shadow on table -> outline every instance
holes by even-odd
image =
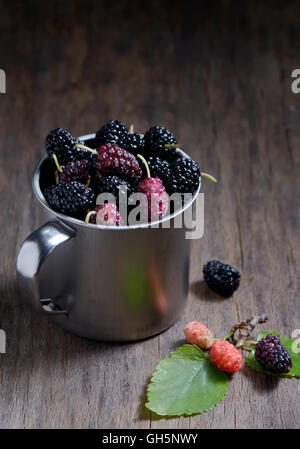
[[[243,369],[241,370],[241,374],[248,380],[252,383],[254,389],[261,394],[269,392],[277,388],[280,380],[283,379],[278,376],[274,376],[258,372],[254,370],[245,364]]]
[[[3,283],[0,277],[0,328],[4,330],[6,334],[6,353],[2,361],[2,369],[13,370],[17,367],[16,376],[21,376],[33,370],[35,366],[40,367],[45,363],[50,369],[54,369],[56,364],[61,365],[66,359],[70,360],[78,358],[81,355],[87,355],[99,354],[99,358],[106,353],[112,352],[117,348],[127,347],[132,343],[110,343],[91,340],[74,335],[66,331],[51,321],[50,317],[34,309],[29,305],[24,303],[20,295],[16,279],[12,279]]]
[[[77,336],[61,328],[52,321],[50,317],[24,303],[19,293],[16,278],[4,283],[0,277],[0,328],[6,332],[6,354],[1,357],[2,370],[8,375],[13,371],[16,384],[23,382],[24,377],[30,377],[32,372],[48,370],[49,379],[58,370],[73,369],[80,370],[80,360],[83,365],[94,364],[104,359],[108,364],[108,369],[115,370],[114,363],[125,363],[127,355],[135,354],[131,347],[142,344],[144,340],[129,342],[113,343],[96,341]],[[154,336],[146,341],[150,340],[158,337]],[[174,351],[178,344],[174,344]]]
[[[147,386],[150,382],[151,378],[151,376],[148,377],[146,386],[145,386],[143,395],[141,395],[140,400],[139,415],[139,419],[142,420],[152,421],[167,420],[178,419],[178,417],[176,416],[162,416],[158,415],[154,412],[153,412],[146,408],[145,403],[146,405],[147,399]]]
[[[218,303],[229,300],[228,299],[228,297],[224,297],[211,290],[203,279],[199,281],[196,281],[191,284],[190,287],[191,292],[200,299],[211,302],[218,302]]]

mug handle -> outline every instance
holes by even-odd
[[[62,309],[57,305],[54,304],[50,298],[40,299],[39,277],[39,273],[43,263],[51,252],[56,248],[74,237],[77,232],[58,221],[50,221],[45,224],[34,231],[23,243],[20,249],[17,260],[17,275],[19,287],[23,296],[29,298],[34,305],[38,310],[42,309],[46,314],[53,315],[68,315],[68,311]]]

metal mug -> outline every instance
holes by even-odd
[[[200,186],[190,202],[184,209],[168,217],[164,217],[162,221],[170,221],[170,228],[153,228],[147,223],[131,226],[112,227],[91,225],[52,210],[46,203],[41,187],[45,170],[46,155],[41,160],[34,171],[32,185],[34,193],[42,209],[47,222],[33,232],[22,244],[17,261],[17,277],[22,296],[37,309],[50,315],[55,323],[74,334],[87,338],[105,341],[128,341],[146,338],[162,332],[176,322],[186,305],[189,282],[190,240],[185,239],[185,227],[173,228],[172,222],[177,214],[192,206],[200,190]],[[92,145],[95,134],[80,137],[86,144]]]

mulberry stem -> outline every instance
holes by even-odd
[[[178,144],[165,144],[164,147],[167,148],[172,148],[170,149],[176,148],[174,149],[178,148],[181,149],[182,147],[182,145]]]
[[[59,173],[62,173],[63,172],[59,164],[57,157],[55,153],[52,153],[52,157],[54,161],[56,166]]]
[[[210,181],[215,184],[217,184],[217,182],[218,182],[216,178],[215,179],[212,175],[205,173],[201,172],[201,177],[205,177],[204,178],[209,180]]]
[[[249,341],[244,341],[244,344],[247,345],[256,345],[257,342],[252,340],[247,340]]]
[[[134,132],[134,126],[135,125],[131,124],[129,130],[129,134],[133,134]]]
[[[225,336],[224,335],[223,340],[229,340],[234,333],[233,331],[229,331],[231,332],[229,333]]]
[[[250,340],[248,341],[244,341],[243,345],[241,345],[241,348],[244,350],[246,350],[250,352],[254,349],[255,349],[256,343],[258,342]]]
[[[92,149],[84,145],[80,144],[75,144],[75,147],[83,149],[88,151],[92,153],[93,154],[99,155],[97,154],[99,154],[97,150]]]
[[[151,176],[148,164],[146,160],[142,155],[138,154],[137,153],[137,157],[139,157],[141,159],[145,166],[147,174],[147,177],[150,178]]]
[[[87,182],[84,187],[84,189],[88,188],[90,184],[91,180],[91,178],[89,177]]]
[[[85,224],[88,224],[89,222],[90,217],[98,212],[95,211],[93,210],[89,212],[88,213],[85,218]]]

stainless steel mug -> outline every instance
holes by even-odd
[[[30,235],[22,244],[17,261],[17,275],[21,294],[36,308],[50,315],[55,323],[67,330],[80,336],[98,340],[115,341],[127,341],[145,338],[159,333],[171,326],[179,317],[185,306],[188,292],[189,276],[190,240],[186,240],[184,227],[174,228],[171,223],[180,211],[162,220],[171,222],[169,228],[153,228],[148,224],[141,224],[134,226],[109,227],[92,225],[51,210],[44,199],[41,188],[46,173],[45,166],[47,157],[43,157],[34,171],[32,184],[35,195],[43,211],[47,221]],[[95,134],[80,137],[90,146]],[[192,207],[200,188],[199,189],[185,209]]]

